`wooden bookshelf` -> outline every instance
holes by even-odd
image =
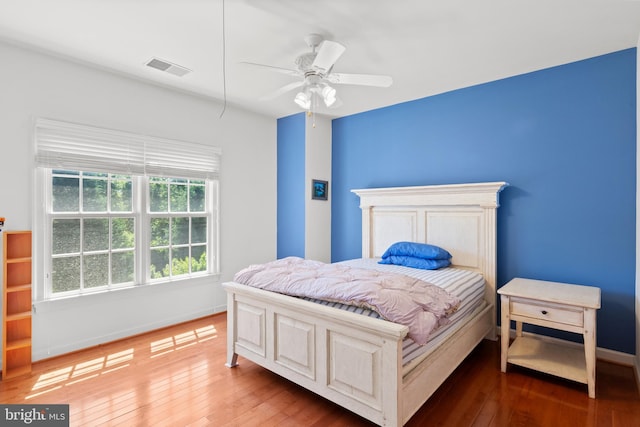
[[[3,288],[2,357],[2,378],[6,379],[31,372],[32,344],[32,239],[31,231],[5,231],[3,238],[3,274],[4,284]]]

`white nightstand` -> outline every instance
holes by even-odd
[[[501,297],[501,370],[506,373],[507,363],[510,363],[587,384],[589,398],[595,398],[595,390],[596,310],[600,308],[600,289],[596,287],[567,284],[519,278],[515,278],[498,290]],[[522,323],[527,323],[582,334],[584,338],[584,346],[565,345],[522,335]],[[509,346],[510,320],[516,321],[516,340]]]

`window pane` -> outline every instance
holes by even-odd
[[[156,182],[155,180],[150,183],[150,212],[168,212],[168,185],[164,182]]]
[[[166,246],[169,244],[169,218],[151,218],[151,247]]]
[[[135,248],[135,239],[134,218],[112,218],[112,249],[116,249]]]
[[[192,247],[192,252],[191,271],[193,272],[206,271],[207,269],[206,250],[206,246],[202,245],[203,246],[196,246]]]
[[[109,285],[108,284],[109,258],[109,254],[99,254],[95,255],[87,255],[83,257],[84,269],[84,287],[89,288]]]
[[[52,258],[52,292],[55,293],[76,290],[80,289],[80,256],[74,256],[75,257]]]
[[[189,274],[189,248],[177,248],[172,251],[172,275],[174,276],[178,275]]]
[[[132,212],[132,183],[131,179],[113,179],[111,182],[111,212]]]
[[[169,249],[152,249],[151,252],[151,267],[150,265],[151,278],[161,278],[169,276]]]
[[[195,217],[191,219],[191,243],[207,243],[207,218],[201,217]]]
[[[83,210],[89,212],[107,212],[107,181],[103,179],[99,179],[83,178]]]
[[[187,212],[188,205],[187,198],[188,196],[187,191],[187,187],[186,183],[182,184],[178,184],[174,182],[170,186],[170,212]]]
[[[52,210],[55,212],[79,212],[79,178],[53,177],[52,180]]]
[[[172,221],[172,233],[171,237],[173,245],[180,245],[189,243],[189,217],[182,217],[180,218],[174,218]]]
[[[189,208],[190,212],[205,212],[205,189],[204,185],[194,185],[193,182],[190,187],[189,202],[190,203]]]
[[[54,219],[52,222],[52,254],[79,253],[80,251],[80,219]]]
[[[126,251],[128,252],[114,253],[112,256],[112,283],[117,284],[133,282],[134,278],[134,251]]]
[[[84,220],[83,236],[84,248],[85,251],[101,251],[109,249],[109,222],[108,218],[92,218]]]

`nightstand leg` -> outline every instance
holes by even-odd
[[[584,308],[584,344],[587,376],[588,394],[590,398],[595,398],[596,363],[596,313],[595,309]]]
[[[501,371],[506,373],[507,367],[507,359],[509,346],[510,334],[510,328],[509,297],[501,294]]]

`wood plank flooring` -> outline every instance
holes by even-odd
[[[224,366],[226,354],[226,316],[219,314],[71,354],[35,363],[31,375],[0,382],[0,403],[64,403],[70,405],[71,426],[261,426],[372,426],[369,422],[241,358],[239,367],[231,369]],[[640,425],[640,399],[632,368],[597,361],[597,400],[587,398],[586,386],[511,366],[507,374],[501,373],[499,367],[499,342],[484,341],[462,364],[410,421],[407,426],[519,426],[523,427],[568,426],[620,427]]]

